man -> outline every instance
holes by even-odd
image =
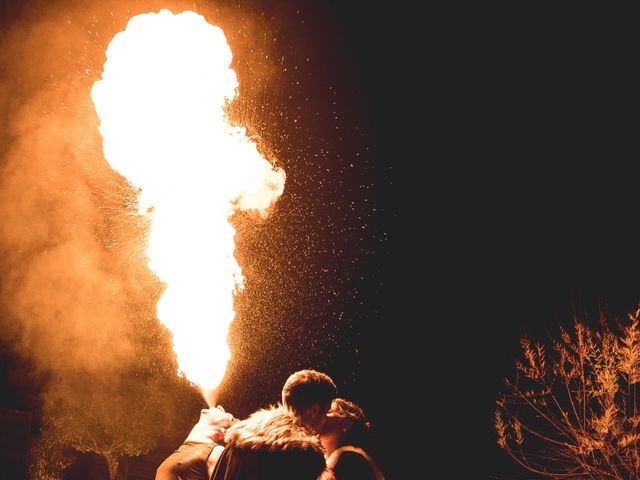
[[[246,419],[238,422],[228,429],[224,439],[225,447],[213,472],[211,480],[270,480],[277,479],[314,480],[323,472],[325,465],[324,454],[317,434],[323,426],[332,401],[337,395],[337,388],[332,379],[326,374],[315,370],[305,369],[291,374],[283,386],[280,404],[256,411]]]
[[[224,438],[225,430],[238,420],[231,414],[226,412],[220,405],[215,408],[201,410],[200,418],[194,426],[180,447],[164,460],[157,470],[155,480],[206,480],[210,478],[217,459],[223,448],[221,444]]]

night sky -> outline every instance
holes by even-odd
[[[530,478],[499,449],[493,427],[496,393],[503,390],[503,377],[513,378],[520,351],[519,340],[524,335],[547,344],[558,336],[558,326],[571,327],[574,316],[595,327],[597,305],[604,305],[611,321],[625,318],[640,302],[637,237],[638,200],[628,103],[631,94],[629,70],[632,56],[624,12],[544,5],[518,6],[501,4],[450,11],[435,36],[443,50],[435,64],[439,74],[426,99],[435,103],[423,140],[436,139],[423,155],[434,194],[422,216],[427,232],[414,237],[415,245],[430,243],[423,272],[435,287],[415,292],[425,325],[437,323],[435,338],[423,337],[429,348],[444,344],[450,346],[426,365],[427,372],[438,371],[435,410],[444,409],[437,431],[443,432],[443,461],[454,473],[464,469],[465,478]],[[432,44],[425,49],[430,53],[441,50]]]
[[[231,115],[258,135],[287,173],[285,192],[272,216],[262,223],[239,217],[237,255],[247,280],[230,333],[234,354],[220,392],[220,402],[240,417],[277,399],[283,381],[293,369],[312,367],[330,372],[344,395],[362,404],[376,426],[388,479],[418,468],[449,472],[448,478],[522,478],[495,441],[492,424],[495,401],[505,376],[512,376],[522,334],[543,340],[572,321],[572,311],[587,312],[603,301],[613,316],[624,316],[640,303],[637,244],[637,188],[628,105],[631,57],[623,13],[497,6],[416,9],[402,4],[372,6],[371,2],[251,2],[127,2],[26,2],[23,17],[16,2],[1,3],[3,35],[19,35],[2,44],[1,233],[0,305],[5,392],[0,406],[39,410],[39,396],[48,391],[46,384],[16,380],[35,370],[40,383],[54,357],[30,351],[45,340],[32,333],[43,325],[12,306],[18,292],[39,292],[53,283],[64,313],[64,302],[79,302],[78,319],[97,313],[115,291],[114,325],[103,337],[112,341],[136,326],[148,327],[146,341],[157,341],[153,354],[172,367],[168,339],[153,323],[153,303],[161,289],[143,266],[139,250],[144,228],[129,214],[131,194],[100,157],[98,132],[81,133],[96,124],[89,107],[65,90],[65,78],[84,96],[99,72],[105,37],[125,27],[108,16],[189,5],[212,20],[220,18],[234,55],[241,93]],[[99,272],[108,271],[119,287],[73,296],[36,256],[78,238]],[[48,135],[46,145],[32,153],[23,134],[54,131],[60,124],[73,132],[71,151],[57,135]],[[38,33],[71,18],[68,46],[61,32],[51,44],[38,40]],[[198,394],[185,401],[183,388],[178,404],[199,411]],[[44,279],[25,286],[21,279],[45,270]],[[77,238],[69,218],[89,224]],[[70,48],[73,54],[60,65],[49,60]],[[65,191],[85,191],[77,202],[68,202]],[[20,301],[31,312],[51,305]],[[108,369],[128,364],[127,350]],[[61,279],[80,283],[84,277],[76,272]],[[49,160],[59,175],[46,181]],[[73,368],[77,356],[60,349]],[[33,201],[31,180],[36,181],[40,195]]]

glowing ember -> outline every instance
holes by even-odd
[[[110,165],[141,190],[139,199],[141,211],[151,213],[152,221],[147,252],[150,267],[167,286],[158,304],[158,318],[172,333],[180,374],[207,391],[216,388],[223,377],[230,354],[226,340],[229,325],[234,318],[233,295],[243,287],[242,272],[234,257],[234,230],[228,221],[236,208],[258,210],[264,217],[268,208],[283,192],[286,173],[263,158],[242,127],[231,126],[225,115],[225,106],[235,97],[238,84],[235,73],[230,67],[232,54],[222,30],[207,23],[202,16],[188,11],[175,15],[167,10],[132,17],[124,31],[117,34],[108,46],[102,79],[94,84],[91,95],[101,122],[104,154]]]

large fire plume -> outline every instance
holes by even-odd
[[[206,392],[215,390],[223,378],[230,355],[227,339],[228,328],[234,317],[233,296],[243,288],[243,274],[234,256],[234,229],[229,220],[236,209],[255,210],[264,216],[284,190],[285,174],[262,155],[243,127],[231,125],[225,111],[238,92],[237,76],[231,68],[232,52],[221,29],[208,23],[201,15],[188,11],[177,14],[163,10],[130,18],[125,30],[115,35],[107,49],[102,78],[94,84],[91,94],[99,119],[105,157],[111,166],[140,190],[139,201],[141,212],[152,216],[147,252],[150,267],[166,286],[157,306],[158,319],[172,332],[179,373]]]

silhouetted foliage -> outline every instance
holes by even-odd
[[[628,316],[627,324],[617,325],[616,332],[608,326],[605,315],[600,313],[600,328],[597,332],[575,319],[573,333],[560,328],[560,339],[552,341],[550,348],[538,342],[532,343],[527,337],[521,340],[523,358],[516,362],[517,372],[514,379],[505,379],[506,391],[498,397],[495,424],[499,446],[528,471],[547,478],[636,479],[640,473],[639,427],[640,413],[638,406],[637,384],[640,380],[640,347],[639,310]]]

